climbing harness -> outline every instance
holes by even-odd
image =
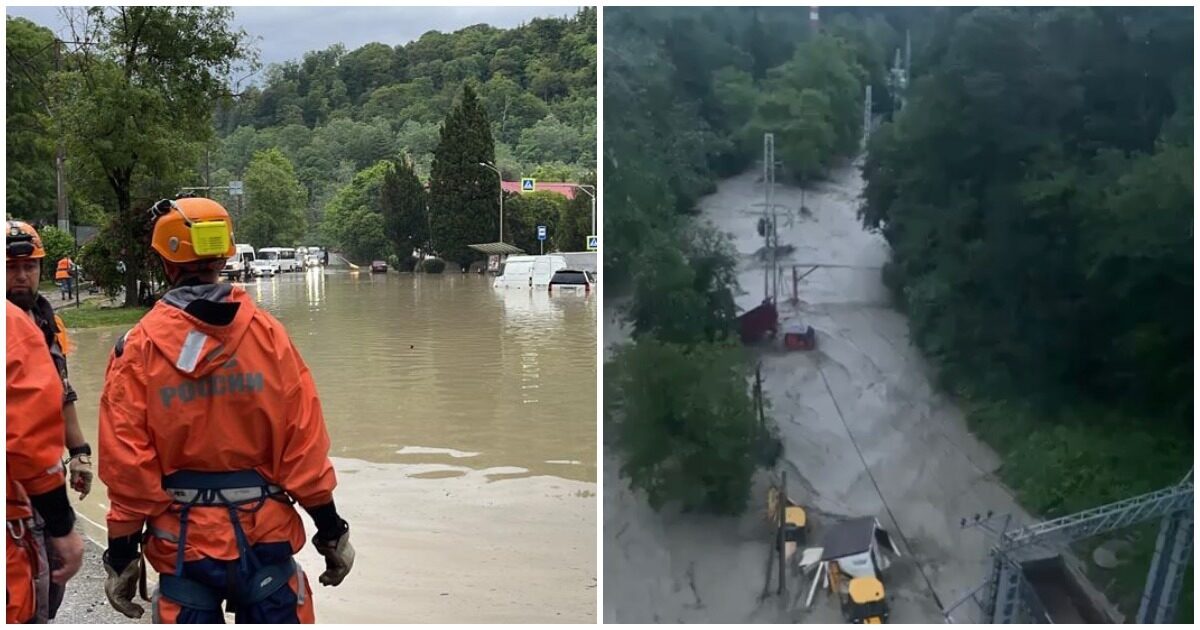
[[[239,514],[254,514],[271,499],[291,505],[293,501],[280,487],[267,481],[256,471],[209,472],[182,470],[163,477],[163,487],[172,498],[172,509],[178,511],[180,524],[174,573],[160,575],[160,593],[185,607],[200,610],[219,610],[223,599],[222,594],[206,585],[183,576],[183,571],[190,510],[197,507],[223,507],[228,511],[239,554],[239,563],[245,575],[250,575],[249,592],[231,595],[230,608],[258,603],[269,597],[287,584],[292,574],[297,573],[297,565],[293,558],[264,566],[251,547],[241,524]],[[153,528],[150,534],[168,540],[176,538],[167,533]]]

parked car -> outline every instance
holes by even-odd
[[[278,260],[260,258],[251,262],[250,267],[251,272],[254,277],[273,277],[281,273]]]
[[[376,260],[371,263],[370,267],[371,273],[386,273],[388,269],[386,261],[380,260]]]
[[[548,290],[552,295],[565,293],[586,294],[590,293],[595,283],[590,271],[582,270],[561,269],[555,272],[548,285]]]

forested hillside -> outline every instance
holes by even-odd
[[[305,54],[305,58],[265,68],[237,93],[204,100],[212,133],[179,138],[166,166],[145,186],[135,170],[135,191],[150,196],[169,194],[171,186],[224,186],[235,179],[246,182],[246,194],[240,201],[219,188],[209,194],[240,214],[255,245],[320,243],[372,257],[394,252],[391,239],[385,238],[378,191],[385,159],[393,169],[404,163],[427,183],[441,138],[440,128],[469,85],[474,87],[495,149],[489,156],[509,180],[529,175],[544,181],[589,181],[595,170],[596,86],[596,9],[586,7],[570,18],[536,19],[512,30],[476,25],[452,33],[428,32],[413,42],[395,47],[373,42],[350,52],[340,45]],[[75,65],[85,69],[92,58],[68,52],[66,67],[55,68],[53,34],[23,19],[9,19],[8,123],[8,200],[21,216],[38,222],[54,220],[54,124],[62,124],[71,103],[58,103],[50,87]],[[113,208],[105,178],[73,150],[66,155],[69,194],[75,222],[104,226]],[[349,225],[323,226],[328,207],[358,202]],[[583,238],[556,215],[554,225],[568,231],[559,239],[580,250]],[[497,185],[495,173],[471,163],[472,172],[455,174]],[[121,38],[122,21],[104,22],[101,35]],[[136,65],[130,72],[174,72],[173,66]],[[513,232],[519,234],[530,211],[512,213]],[[244,33],[233,59],[248,60],[251,56]],[[229,82],[247,76],[225,68],[219,77]],[[492,211],[478,219],[493,226],[497,219]],[[566,213],[566,200],[557,198],[553,209]],[[125,112],[116,101],[104,105]]]
[[[792,8],[713,8],[686,9],[606,9],[605,87],[606,109],[606,264],[608,286],[627,286],[636,256],[652,247],[649,241],[670,232],[676,217],[690,213],[696,198],[713,190],[716,178],[740,172],[759,160],[763,131],[773,131],[785,174],[803,182],[820,177],[826,167],[857,152],[862,130],[864,86],[872,84],[876,112],[890,112],[891,102],[886,74],[893,50],[903,44],[903,29],[911,15],[904,10],[822,9],[820,31],[811,29],[807,11]]]
[[[595,170],[596,89],[596,9],[588,7],[571,19],[540,19],[508,31],[480,24],[452,33],[429,32],[407,45],[392,47],[374,42],[349,52],[339,45],[306,54],[304,59],[267,68],[264,85],[251,88],[214,116],[219,137],[206,167],[215,183],[225,181],[245,172],[255,151],[277,146],[294,166],[297,178],[307,191],[310,224],[316,225],[327,202],[360,171],[383,159],[407,153],[421,179],[428,179],[441,124],[467,81],[475,85],[493,131],[496,163],[510,180],[529,175],[545,181],[581,181]]]
[[[744,352],[732,345],[738,259],[726,237],[689,220],[698,197],[714,190],[717,178],[743,172],[760,158],[763,132],[773,131],[785,177],[803,185],[821,177],[829,166],[858,154],[862,129],[864,87],[871,83],[885,112],[889,104],[885,71],[890,52],[901,40],[890,20],[905,17],[851,10],[822,10],[823,28],[811,29],[806,10],[791,8],[605,9],[605,283],[610,295],[629,295],[625,316],[632,325],[634,341],[618,349],[606,369],[606,420],[625,475],[656,507],[675,501],[687,508],[730,514],[745,509],[755,465],[774,461],[780,445],[759,427],[748,383],[753,370]]]
[[[895,251],[885,276],[909,317],[914,340],[941,368],[948,388],[1003,405],[978,426],[986,434],[1004,435],[1002,444],[1028,453],[1029,439],[1077,453],[1053,486],[1046,486],[1034,461],[1011,469],[1018,487],[1028,482],[1036,510],[1056,512],[1087,506],[1172,482],[1185,473],[1192,456],[1193,370],[1193,268],[1192,18],[1190,9],[1005,9],[937,10],[931,37],[922,44],[924,63],[912,86],[908,107],[874,136],[869,155],[864,223],[882,230]],[[1031,412],[1044,420],[1029,427],[1015,420]]]

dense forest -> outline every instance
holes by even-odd
[[[1050,518],[1179,482],[1193,461],[1193,21],[1191,9],[1089,8],[822,9],[820,33],[810,30],[804,9],[606,10],[605,73],[606,284],[625,297],[634,340],[613,355],[606,412],[627,478],[659,504],[671,500],[725,512],[741,509],[756,447],[748,432],[749,397],[745,362],[736,352],[718,353],[735,312],[725,292],[734,288],[731,251],[714,235],[697,248],[692,217],[697,198],[713,190],[717,179],[755,166],[762,130],[773,130],[786,177],[799,186],[821,177],[826,168],[859,153],[863,85],[873,86],[875,127],[865,157],[861,222],[886,237],[894,254],[882,273],[897,306],[907,314],[913,338],[979,434],[998,451],[1004,462],[998,473],[1030,511]],[[1156,530],[1153,523],[1133,532],[1134,560],[1107,578],[1123,610],[1135,610]],[[911,77],[901,86],[888,73],[907,30],[912,38]],[[646,374],[636,364],[647,356],[670,368]],[[1179,615],[1191,618],[1190,587]]]
[[[217,137],[203,167],[214,184],[243,176],[257,151],[277,147],[293,165],[296,177],[306,190],[310,238],[319,238],[317,227],[326,204],[360,172],[397,155],[408,154],[420,179],[429,179],[441,124],[457,101],[464,83],[474,84],[492,130],[495,162],[509,181],[531,176],[544,181],[582,181],[595,171],[596,121],[596,10],[588,7],[570,19],[539,19],[509,30],[479,24],[453,33],[430,32],[403,46],[371,43],[350,51],[339,45],[306,54],[302,60],[267,67],[262,85],[251,86],[215,115]]]
[[[1033,440],[1064,451],[1060,480],[1045,484],[1043,465],[1014,466],[1012,482],[1031,491],[1030,500],[1038,511],[1062,513],[1149,490],[1181,479],[1192,459],[1193,371],[1192,273],[1193,245],[1192,17],[1190,9],[1070,9],[941,10],[934,12],[905,109],[873,136],[865,172],[868,184],[862,214],[865,225],[882,230],[894,251],[884,276],[909,318],[913,339],[941,369],[944,386],[991,409],[976,422],[983,435],[995,435],[1018,456]],[[1032,413],[1039,422],[1015,421]]]
[[[868,184],[861,214],[865,225],[883,232],[894,252],[883,276],[909,320],[913,340],[938,368],[942,386],[956,395],[976,433],[991,443],[1005,459],[1001,475],[1030,510],[1048,516],[1065,514],[1180,482],[1194,461],[1193,270],[1194,213],[1193,110],[1193,16],[1191,8],[941,9],[931,12],[914,54],[914,75],[905,109],[873,135],[864,172]],[[1115,600],[1128,613],[1135,611],[1157,532],[1155,523],[1131,531],[1136,555],[1115,576]],[[1180,621],[1193,618],[1190,583],[1179,611]]]
[[[716,8],[606,9],[605,75],[606,269],[606,281],[612,287],[629,287],[635,257],[649,248],[649,241],[691,213],[696,199],[714,189],[716,179],[743,171],[758,159],[763,131],[774,131],[786,174],[803,181],[819,177],[826,167],[857,152],[861,135],[864,86],[873,85],[875,111],[884,113],[892,109],[888,71],[894,49],[903,44],[903,30],[910,19],[907,11],[822,8],[822,29],[812,30],[807,11],[794,8]]]
[[[213,186],[208,194],[230,207],[239,225],[239,239],[255,245],[320,244],[339,249],[361,261],[393,254],[402,262],[415,249],[437,254],[430,245],[441,243],[463,266],[477,257],[460,243],[495,239],[497,175],[477,162],[493,162],[508,180],[530,175],[543,181],[594,182],[596,109],[596,10],[586,7],[570,18],[537,19],[511,30],[478,25],[452,33],[430,32],[401,47],[374,43],[349,51],[339,45],[258,71],[249,35],[231,27],[232,9],[94,8],[72,12],[82,44],[59,44],[49,30],[22,19],[7,19],[8,212],[38,223],[53,222],[55,214],[55,152],[62,149],[73,224],[113,226],[119,241],[140,243],[144,228],[133,207],[188,186]],[[581,250],[591,214],[586,201],[514,195],[505,217],[506,239],[529,248],[534,220],[551,226],[552,245]],[[435,153],[472,134],[479,136],[474,155],[458,152],[455,171],[442,173],[472,189],[489,188],[488,202],[464,203],[477,211],[466,221],[440,221],[450,232],[438,234],[438,216],[412,216],[414,202],[424,214],[427,190],[436,190]],[[478,129],[447,132],[445,124],[456,110],[471,111]],[[163,38],[175,28],[190,31],[172,50]],[[241,199],[221,188],[236,179],[246,182]],[[140,125],[128,126],[130,111],[139,111]],[[400,186],[412,174],[424,187]],[[113,249],[103,257],[139,255]],[[136,264],[125,284],[144,270]],[[248,87],[237,80],[254,76]]]
[[[735,317],[736,258],[726,237],[691,221],[695,200],[714,189],[717,178],[741,172],[756,162],[764,130],[774,131],[785,174],[801,184],[821,176],[827,167],[857,154],[861,140],[864,86],[872,84],[880,112],[890,108],[888,72],[891,51],[902,42],[903,13],[823,10],[824,28],[812,30],[807,11],[793,8],[713,8],[653,9],[607,8],[605,15],[605,290],[628,297],[624,315],[633,326],[633,341],[619,349],[606,368],[605,410],[613,446],[621,453],[622,473],[657,506],[676,501],[688,508],[732,514],[744,510],[755,465],[772,461],[779,448],[773,436],[760,432],[749,382],[753,368],[730,335]]]

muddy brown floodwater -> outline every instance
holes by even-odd
[[[780,245],[795,248],[778,263],[786,270],[779,282],[780,317],[814,326],[818,345],[815,352],[786,352],[779,346],[754,349],[761,366],[769,412],[778,426],[785,451],[778,468],[788,472],[789,496],[807,508],[815,529],[846,517],[874,516],[897,538],[904,556],[883,575],[894,623],[938,623],[944,620],[939,606],[949,606],[982,583],[992,539],[981,529],[962,529],[960,519],[980,513],[1012,514],[1014,527],[1031,522],[994,474],[1001,460],[969,432],[961,412],[932,385],[932,371],[910,341],[906,319],[892,308],[879,271],[890,255],[885,240],[863,230],[855,213],[863,183],[856,165],[834,169],[829,179],[806,191],[806,212],[800,212],[800,190],[781,184],[776,189]],[[605,622],[839,622],[842,616],[828,595],[818,596],[811,610],[803,607],[810,580],[793,580],[786,596],[761,599],[771,538],[764,518],[766,478],[758,475],[747,512],[740,519],[654,511],[618,477],[616,459],[605,457]],[[720,181],[717,192],[700,200],[701,217],[730,235],[740,258],[738,307],[751,309],[764,299],[763,264],[754,256],[763,244],[755,225],[762,211],[763,187],[753,172]],[[625,335],[608,301],[605,316],[605,346]],[[955,621],[974,621],[976,610],[969,603],[955,611]],[[791,265],[798,265],[796,302],[792,298]],[[801,279],[815,264],[821,267]]]
[[[340,588],[324,588],[315,582],[323,561],[308,545],[299,556],[315,587],[319,622],[590,622],[595,619],[596,417],[596,303],[591,297],[550,297],[544,291],[491,289],[489,278],[472,275],[369,274],[317,269],[243,284],[256,301],[284,324],[313,373],[333,445],[332,452],[340,480],[335,500],[352,527],[357,556],[354,572]],[[96,444],[97,407],[108,353],[125,327],[72,331],[71,374],[85,435]],[[101,484],[78,508],[90,537],[103,543],[106,494]]]

